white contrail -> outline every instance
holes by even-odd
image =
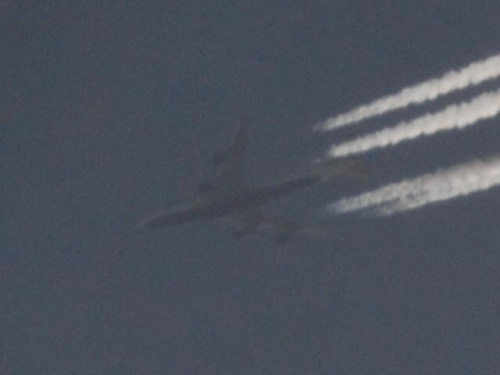
[[[488,80],[494,79],[500,76],[500,55],[496,55],[481,61],[475,62],[458,71],[451,71],[443,75],[442,77],[429,80],[411,87],[406,88],[396,94],[384,97],[375,101],[370,104],[359,107],[353,110],[330,119],[316,127],[316,129],[325,131],[335,129],[353,123],[411,105],[416,104],[435,99],[440,96],[471,86],[477,85]]]
[[[351,141],[343,143],[337,146],[332,146],[328,153],[332,157],[340,157],[369,151],[375,149],[398,144],[403,141],[420,137],[434,134],[441,131],[464,128],[476,124],[478,121],[494,117],[500,113],[500,91],[480,95],[468,102],[448,106],[443,110],[439,112],[425,115],[409,122],[403,122],[392,128],[387,128],[377,132],[363,136]]]
[[[441,170],[412,179],[408,179],[398,183],[394,183],[355,197],[345,198],[328,206],[327,210],[339,213],[345,213],[363,210],[370,210],[374,213],[381,215],[389,215],[419,208],[437,202],[469,195],[473,193],[486,190],[500,184],[500,155],[488,160],[479,160],[453,167],[445,170]]]

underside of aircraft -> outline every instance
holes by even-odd
[[[280,218],[264,212],[262,207],[268,202],[293,193],[327,180],[336,175],[359,175],[364,173],[358,161],[349,160],[319,163],[312,165],[309,171],[282,180],[258,187],[248,187],[244,180],[244,165],[249,133],[248,123],[241,123],[229,147],[221,152],[213,153],[212,160],[217,172],[212,180],[199,182],[197,189],[198,197],[195,201],[161,212],[143,223],[141,227],[152,228],[158,228],[179,225],[199,220],[218,219],[223,219],[232,223],[234,238],[242,238],[256,231],[259,227],[272,231],[277,242],[282,243],[286,242],[297,234],[307,233],[315,235],[320,234],[325,234],[325,229],[313,224]]]

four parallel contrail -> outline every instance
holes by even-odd
[[[451,71],[439,78],[433,79],[404,89],[396,94],[381,98],[367,105],[362,106],[351,111],[332,118],[316,127],[316,129],[325,131],[335,129],[398,109],[411,105],[435,99],[440,96],[471,86],[477,85],[485,81],[500,77],[500,55],[496,55],[487,59],[473,63],[462,69],[457,71]]]
[[[368,210],[376,214],[385,216],[419,208],[430,204],[455,198],[486,190],[500,184],[500,155],[488,160],[475,161],[421,176],[413,179],[409,179],[382,187],[376,190],[353,197],[343,199],[328,206],[327,210],[339,213],[345,213],[363,210]]]
[[[339,157],[366,152],[375,149],[395,145],[401,142],[419,137],[432,135],[438,132],[455,129],[461,129],[473,125],[482,120],[494,117],[500,113],[500,91],[482,94],[470,101],[452,105],[439,112],[425,115],[409,122],[403,122],[392,128],[387,128],[332,147],[327,154],[332,157]]]

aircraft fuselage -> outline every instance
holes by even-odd
[[[318,176],[312,175],[293,178],[283,182],[268,185],[253,189],[246,190],[234,195],[197,202],[170,212],[164,213],[145,223],[144,227],[153,228],[168,226],[173,226],[199,220],[205,220],[219,218],[228,215],[240,213],[245,211],[262,205],[272,200],[298,191],[315,184],[321,180]]]

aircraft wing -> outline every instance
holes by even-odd
[[[248,140],[248,123],[241,123],[230,145],[225,151],[215,154],[213,158],[213,161],[217,168],[216,178],[214,187],[217,193],[229,194],[245,190],[244,175],[244,167],[245,157]]]
[[[331,229],[316,223],[305,221],[298,221],[284,218],[268,214],[264,214],[258,210],[251,210],[237,215],[222,219],[223,223],[229,225],[233,230],[233,237],[238,239],[243,237],[258,230],[262,230],[270,232],[277,243],[282,244],[299,235],[318,236],[328,236],[332,234]]]
[[[223,219],[223,221],[231,226],[233,230],[233,238],[239,239],[244,237],[256,231],[259,226],[263,220],[263,215],[261,211],[257,209],[252,209],[239,214]]]
[[[298,221],[279,217],[271,215],[267,215],[263,220],[261,225],[262,229],[272,232],[274,238],[277,243],[283,243],[298,235],[321,236],[326,236],[331,235],[331,230],[328,228],[319,224],[306,221]]]

